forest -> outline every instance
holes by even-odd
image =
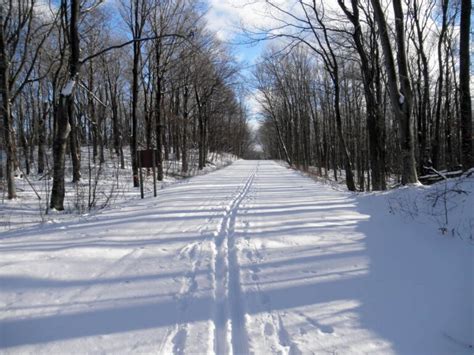
[[[112,151],[125,169],[124,148],[128,147],[134,186],[138,187],[139,182],[137,150],[156,149],[156,172],[158,181],[163,180],[164,162],[172,158],[180,162],[180,174],[188,174],[190,154],[196,152],[199,170],[205,166],[209,152],[226,152],[241,156],[249,149],[250,137],[246,113],[240,95],[239,70],[229,49],[207,30],[200,4],[187,0],[167,1],[133,0],[107,4],[103,1],[67,1],[16,0],[0,3],[0,53],[1,127],[2,137],[0,149],[2,159],[0,175],[9,199],[16,198],[15,177],[36,174],[41,178],[53,179],[49,208],[63,210],[67,178],[74,183],[81,180],[84,146],[91,150],[92,164],[104,164],[107,150]],[[72,171],[65,169],[68,161]]]
[[[261,130],[261,139],[268,155],[304,170],[315,166],[318,174],[327,176],[332,169],[337,181],[340,167],[344,170],[343,178],[349,190],[383,190],[387,188],[387,179],[392,178],[403,184],[418,182],[418,176],[467,170],[473,165],[471,88],[472,73],[468,64],[472,56],[470,36],[471,1],[398,0],[387,2],[375,0],[358,0],[330,2],[296,1],[292,12],[276,1],[269,1],[269,14],[275,19],[276,25],[265,32],[252,31],[253,38],[285,38],[282,44],[268,48],[263,59],[254,71],[264,119]]]
[[[252,83],[248,84],[231,46],[207,28],[205,2],[185,0],[138,0],[107,2],[100,0],[11,0],[0,5],[0,69],[1,115],[0,177],[3,190],[11,200],[16,197],[15,177],[35,175],[52,180],[50,208],[64,209],[65,182],[68,178],[74,183],[81,180],[84,148],[90,149],[93,163],[104,164],[104,151],[113,151],[122,167],[132,170],[133,186],[139,186],[137,150],[156,149],[157,179],[163,180],[165,162],[172,160],[179,161],[181,173],[187,175],[190,156],[196,154],[199,170],[205,166],[210,152],[227,152],[243,158],[259,156],[254,150],[255,136],[265,158],[286,161],[290,166],[328,178],[344,181],[350,191],[386,190],[388,182],[409,184],[418,182],[418,178],[455,176],[473,166],[471,79],[470,63],[472,42],[470,38],[471,2],[467,0],[399,0],[388,2],[378,0],[294,1],[291,6],[275,1],[264,1],[265,16],[271,19],[270,24],[240,29],[246,34],[246,44],[265,43],[265,49],[252,68]],[[250,117],[246,99],[250,90],[259,105],[257,118]],[[258,118],[260,127],[255,135],[247,123]],[[126,167],[124,154],[132,160]]]
[[[473,71],[472,0],[0,0],[0,354],[209,354],[213,355],[387,354],[474,355],[474,165],[472,121]]]

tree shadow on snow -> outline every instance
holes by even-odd
[[[288,170],[273,169],[260,169],[257,180],[269,178],[272,184],[261,184],[243,201],[238,213],[234,237],[240,246],[255,242],[256,248],[240,249],[238,270],[245,312],[252,315],[268,312],[293,312],[301,322],[295,326],[301,331],[310,325],[325,334],[338,334],[339,329],[346,326],[344,319],[387,343],[396,353],[468,353],[465,343],[473,326],[468,317],[472,312],[472,298],[464,294],[466,278],[453,277],[455,273],[462,273],[469,268],[470,249],[453,258],[460,250],[447,241],[428,235],[410,225],[403,225],[397,217],[388,216],[383,195],[362,197],[331,191]],[[192,309],[178,316],[179,302],[176,298],[160,295],[143,298],[107,300],[91,300],[86,310],[68,312],[68,304],[63,313],[5,320],[0,323],[0,346],[6,348],[28,344],[42,344],[55,341],[171,326],[179,322],[190,323],[213,319],[216,305],[211,290],[205,290],[192,299]],[[112,220],[97,221],[91,228],[102,228],[119,224],[156,222],[167,223],[223,216],[219,209],[210,202],[211,208],[202,210],[171,208],[163,213],[138,211],[124,219],[118,215]],[[122,283],[125,279],[104,277],[94,280],[15,280],[33,288],[67,288]],[[156,239],[126,240],[128,247],[173,241],[190,243],[204,238],[198,235],[174,236],[168,233]],[[127,278],[131,283],[170,278],[180,275],[179,271]],[[361,337],[338,338],[341,349],[355,349],[368,339]],[[103,247],[114,247],[115,243],[105,240]],[[0,280],[6,284],[16,284],[14,279]],[[210,194],[206,187],[199,194]],[[213,272],[205,269],[198,274]],[[40,242],[32,248],[42,248]],[[288,189],[288,180],[293,187]],[[314,313],[320,317],[308,316]],[[18,245],[9,248],[22,248]]]

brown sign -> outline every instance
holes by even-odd
[[[156,166],[157,164],[157,151],[155,150],[149,149],[147,150],[139,150],[137,151],[138,155],[139,165],[140,168],[152,168]],[[155,164],[153,164],[153,156],[155,159]]]

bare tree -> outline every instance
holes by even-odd
[[[0,4],[0,87],[2,103],[1,108],[3,131],[6,149],[6,174],[8,194],[8,198],[11,199],[16,198],[16,190],[14,178],[15,162],[15,144],[13,132],[13,126],[11,114],[10,81],[9,77],[10,65],[7,52],[7,44],[4,31],[5,25],[5,8],[3,4]]]
[[[75,112],[74,103],[74,90],[78,80],[80,62],[79,55],[79,39],[78,24],[80,12],[80,4],[79,0],[71,0],[69,9],[70,13],[69,24],[69,46],[70,54],[69,59],[68,80],[65,86],[61,91],[55,119],[57,128],[54,139],[53,148],[54,169],[53,172],[53,184],[50,203],[50,208],[60,210],[64,210],[65,182],[65,178],[64,174],[65,164],[66,146],[69,135],[71,131],[71,122],[76,119],[74,117]],[[62,11],[65,16],[68,12],[67,4],[63,0],[62,5]],[[80,159],[80,155],[77,155],[79,147],[75,146],[74,154],[76,159]],[[78,144],[74,138],[70,145]],[[80,170],[80,164],[75,167]]]
[[[460,40],[460,65],[459,74],[460,92],[461,114],[462,148],[462,161],[463,169],[467,170],[474,165],[473,156],[472,127],[472,110],[471,106],[470,75],[470,35],[472,4],[471,0],[462,0],[461,7]]]
[[[448,16],[449,0],[442,0],[441,4],[442,12],[441,30],[440,31],[437,48],[438,62],[438,69],[437,96],[434,127],[433,148],[433,164],[435,168],[439,169],[441,164],[440,154],[441,156],[441,123],[442,107],[444,83],[445,77],[444,73],[445,73],[443,61],[444,56],[443,49],[444,44],[448,27],[449,20]]]
[[[51,33],[52,27],[50,22],[41,20],[35,14],[36,0],[18,0],[0,4],[0,89],[2,100],[0,113],[2,117],[3,127],[3,135],[5,140],[7,160],[6,174],[7,178],[8,198],[16,198],[16,191],[14,179],[14,172],[17,160],[16,155],[16,144],[11,105],[22,92],[26,85],[39,80],[41,78],[32,78],[43,44]],[[52,13],[52,22],[56,21]]]
[[[130,140],[130,148],[132,164],[133,180],[134,187],[139,187],[139,185],[137,151],[138,118],[137,111],[138,100],[139,80],[139,66],[141,54],[141,41],[134,41],[133,46],[132,84],[132,96],[131,101],[132,113],[132,124]],[[144,32],[148,14],[150,10],[150,6],[147,0],[133,0],[128,4],[125,2],[122,3],[124,10],[122,15],[126,22],[130,30],[133,39],[137,39],[141,38]]]
[[[405,36],[404,15],[400,0],[393,0],[392,2],[395,18],[396,48],[397,63],[398,71],[397,71],[394,58],[394,54],[389,36],[389,27],[379,0],[371,0],[374,9],[375,17],[379,30],[380,38],[385,60],[385,64],[388,77],[388,88],[390,96],[392,111],[399,124],[400,144],[402,155],[402,184],[416,183],[418,181],[417,177],[415,155],[415,147],[412,116],[412,92],[406,56],[406,43]]]
[[[359,0],[351,0],[351,11],[346,5],[344,0],[337,0],[340,6],[353,26],[353,31],[352,35],[356,49],[360,58],[360,65],[367,109],[367,127],[369,134],[371,164],[372,182],[374,190],[382,190],[386,189],[385,174],[385,130],[383,114],[375,91],[375,83],[377,67],[377,62],[371,58],[368,52],[368,47],[364,44],[363,27],[360,19]],[[369,33],[370,39],[374,38],[373,33]],[[371,45],[374,50],[373,39]]]

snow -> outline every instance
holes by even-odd
[[[403,94],[400,94],[399,97],[399,104],[402,105],[404,104],[405,100],[405,98]]]
[[[62,90],[61,93],[62,96],[71,96],[75,86],[76,82],[77,81],[73,80],[70,79],[66,84]]]
[[[17,229],[34,226],[39,223],[57,223],[67,220],[79,221],[89,217],[107,208],[114,207],[140,197],[140,190],[133,187],[130,152],[128,148],[124,148],[125,169],[120,169],[120,161],[114,152],[107,150],[103,153],[106,161],[102,164],[92,162],[92,147],[83,147],[81,152],[82,180],[76,184],[71,183],[72,177],[72,166],[70,161],[66,161],[66,193],[64,205],[66,213],[51,210],[47,211],[52,187],[52,179],[48,174],[40,175],[34,173],[37,167],[32,166],[29,178],[17,173],[16,183],[18,199],[8,200],[4,189],[0,201],[0,231],[13,231]],[[188,159],[189,169],[187,174],[181,173],[181,163],[177,161],[171,152],[170,156],[171,160],[164,161],[164,181],[157,183],[157,189],[165,189],[171,184],[179,182],[186,182],[182,178],[210,172],[228,165],[237,158],[235,156],[225,153],[211,153],[206,166],[203,170],[198,170],[198,156],[196,151],[190,150]],[[153,176],[143,168],[144,188],[145,197],[153,196]],[[52,162],[52,151],[47,151],[47,161]],[[93,206],[89,208],[89,200],[94,202]],[[91,185],[89,186],[89,174],[91,178]]]
[[[447,190],[444,185],[405,188],[383,193],[357,194],[334,190],[273,162],[240,160],[226,168],[160,189],[159,197],[136,200],[79,220],[42,224],[0,233],[0,353],[174,353],[249,353],[265,354],[334,353],[471,354],[473,341],[473,267],[472,216],[474,183],[471,177],[447,186],[466,191],[449,197],[449,225],[456,233],[443,234],[428,214],[445,207],[437,205],[431,210],[419,208],[432,202],[423,199]]]

